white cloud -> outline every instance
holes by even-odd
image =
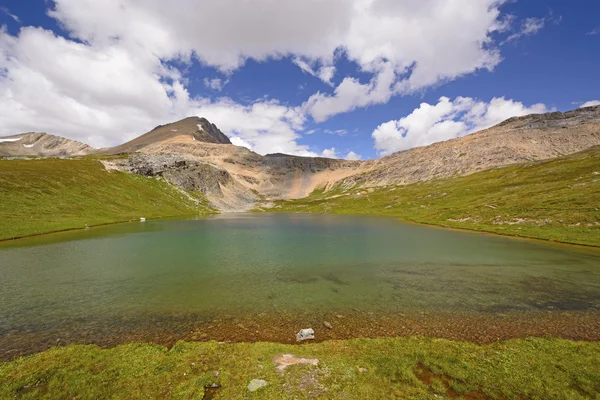
[[[591,36],[600,34],[600,27],[597,27],[588,32],[585,34]]]
[[[191,115],[205,116],[238,141],[261,153],[282,152],[304,155],[315,155],[307,146],[298,143],[307,114],[319,123],[333,115],[372,105],[386,103],[394,95],[410,93],[483,69],[492,69],[502,60],[491,33],[503,31],[506,18],[499,9],[505,0],[294,0],[216,1],[176,0],[165,2],[161,0],[54,0],[48,15],[57,19],[71,36],[64,38],[39,28],[25,27],[17,37],[0,30],[0,134],[42,129],[99,146],[114,145],[146,131],[156,125]],[[188,95],[185,67],[174,67],[196,59],[229,74],[250,58],[260,61],[290,56],[302,68],[330,85],[337,72],[335,62],[342,56],[355,63],[361,71],[373,77],[367,82],[346,75],[331,93],[315,93],[300,108],[265,100],[244,106],[226,98],[213,101]],[[227,82],[207,78],[206,83],[216,91]]]
[[[331,147],[333,148],[323,150],[321,154],[322,157],[335,159],[339,158],[339,157],[335,148],[336,147]]]
[[[159,0],[115,0],[99,2],[95,0],[55,0],[55,8],[51,13],[76,37],[94,44],[111,44],[117,39],[125,47],[131,49],[142,47],[162,59],[196,57],[205,63],[227,71],[240,67],[248,57],[260,60],[289,56],[305,71],[330,84],[335,71],[334,60],[340,52],[364,71],[375,75],[371,82],[361,84],[356,78],[346,77],[336,89],[334,96],[318,93],[307,102],[307,110],[319,121],[335,114],[374,104],[386,103],[393,94],[411,92],[482,69],[492,69],[501,59],[490,34],[502,30],[504,19],[499,9],[505,0],[405,0],[282,0],[275,2],[268,0],[245,1],[231,0],[200,2],[193,0],[177,0],[169,3]],[[227,29],[223,29],[223,21],[227,21]]]
[[[0,70],[6,71],[0,79],[0,136],[22,132],[43,130],[101,147],[116,145],[148,131],[155,126],[193,115],[203,116],[216,124],[239,144],[263,154],[277,152],[301,155],[317,155],[305,145],[296,144],[305,119],[302,112],[274,101],[261,101],[245,106],[226,98],[213,101],[202,98],[191,98],[177,71],[166,68],[159,59],[143,52],[132,54],[118,45],[94,46],[57,37],[50,31],[29,27],[22,30],[17,38],[0,31]],[[170,78],[171,84],[165,83],[165,78]]]
[[[325,129],[324,132],[325,133],[332,135],[343,136],[347,135],[348,131],[344,129],[339,129],[335,130]]]
[[[204,78],[203,82],[205,87],[209,88],[215,91],[221,91],[225,85],[229,82],[229,80],[223,81],[222,79],[218,78],[208,79],[210,78]]]
[[[11,18],[16,22],[19,23],[21,22],[19,17],[16,15],[10,12],[10,10],[6,7],[0,7],[0,12],[4,13],[5,14]]]
[[[318,61],[313,61],[309,60],[299,57],[295,57],[292,61],[304,72],[309,74],[321,80],[328,85],[333,86],[332,80],[334,75],[336,71],[336,67],[332,65],[323,65],[318,68]]]
[[[519,39],[524,36],[528,36],[533,35],[539,32],[545,26],[546,22],[546,18],[538,18],[533,17],[527,18],[522,22],[520,29],[516,32],[512,34],[506,39],[504,43],[510,42]]]
[[[590,100],[592,101],[588,101],[582,104],[580,107],[587,107],[600,105],[600,100]]]
[[[494,98],[488,103],[482,102],[472,98],[458,97],[453,101],[446,97],[441,97],[436,105],[423,103],[409,115],[398,120],[389,121],[376,128],[372,135],[375,141],[375,147],[380,155],[388,155],[395,152],[421,146],[462,136],[493,126],[511,117],[525,115],[533,113],[542,113],[547,111],[547,107],[541,103],[526,107],[523,103],[503,98]]]
[[[352,151],[350,151],[344,158],[347,160],[357,161],[362,159],[362,156]]]

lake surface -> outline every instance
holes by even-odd
[[[600,254],[598,250],[400,223],[392,218],[290,214],[229,214],[193,220],[162,221],[109,226],[0,243],[0,352],[27,352],[28,348],[58,342],[105,342],[106,336],[151,338],[167,335],[171,338],[211,339],[233,329],[245,339],[279,339],[268,332],[301,326],[303,321],[315,323],[325,318],[338,322],[339,330],[327,333],[324,337],[358,336],[370,326],[369,318],[386,319],[398,329],[384,334],[395,334],[420,317],[426,326],[426,316],[435,316],[439,327],[444,315],[500,316],[510,320],[512,315],[550,317],[555,314],[569,317],[585,315],[592,328],[599,321],[600,301]],[[393,322],[400,315],[407,319],[408,323]],[[344,335],[350,328],[358,331]]]

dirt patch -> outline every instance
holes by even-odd
[[[285,354],[279,355],[274,357],[273,362],[276,366],[276,369],[281,372],[285,370],[288,366],[295,365],[311,365],[315,366],[318,365],[319,361],[318,359],[314,359],[300,358],[295,356],[291,354]]]
[[[481,392],[475,392],[475,391],[464,393],[460,393],[451,387],[451,383],[455,380],[451,377],[443,374],[436,374],[430,369],[421,363],[419,363],[413,372],[420,381],[426,385],[431,387],[437,382],[439,382],[445,390],[445,395],[451,398],[459,398],[467,400],[487,400],[492,398]]]

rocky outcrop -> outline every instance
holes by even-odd
[[[129,157],[103,162],[107,169],[116,169],[149,177],[160,177],[185,191],[198,191],[204,194],[214,208],[224,211],[244,211],[251,208],[256,198],[255,194],[238,185],[237,183],[226,170],[199,161],[190,156],[169,154],[146,154],[136,153]]]

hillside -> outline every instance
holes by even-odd
[[[162,181],[116,171],[107,171],[97,159],[40,159],[38,160],[0,160],[0,234],[0,240],[70,229],[80,229],[88,226],[137,220],[141,217],[150,218],[212,213],[201,195],[190,196]]]
[[[404,220],[443,226],[588,245],[600,246],[600,145],[582,152],[542,162],[532,162],[516,166],[497,168],[461,177],[438,179],[406,185],[392,185],[368,189],[357,187],[345,189],[343,183],[328,191],[315,191],[308,198],[270,203],[258,210],[274,212],[298,212],[375,215],[398,217]]]
[[[5,137],[0,137],[0,157],[12,157],[29,156],[46,157],[69,156],[78,156],[88,154],[96,150],[85,144],[57,136],[35,132]]]
[[[363,168],[367,171],[344,180],[344,186],[362,185],[370,187],[392,184],[405,184],[437,178],[466,175],[496,167],[549,159],[578,152],[600,144],[600,106],[594,106],[563,113],[557,112],[513,118],[488,129],[463,137],[401,152],[376,160],[366,162]]]

